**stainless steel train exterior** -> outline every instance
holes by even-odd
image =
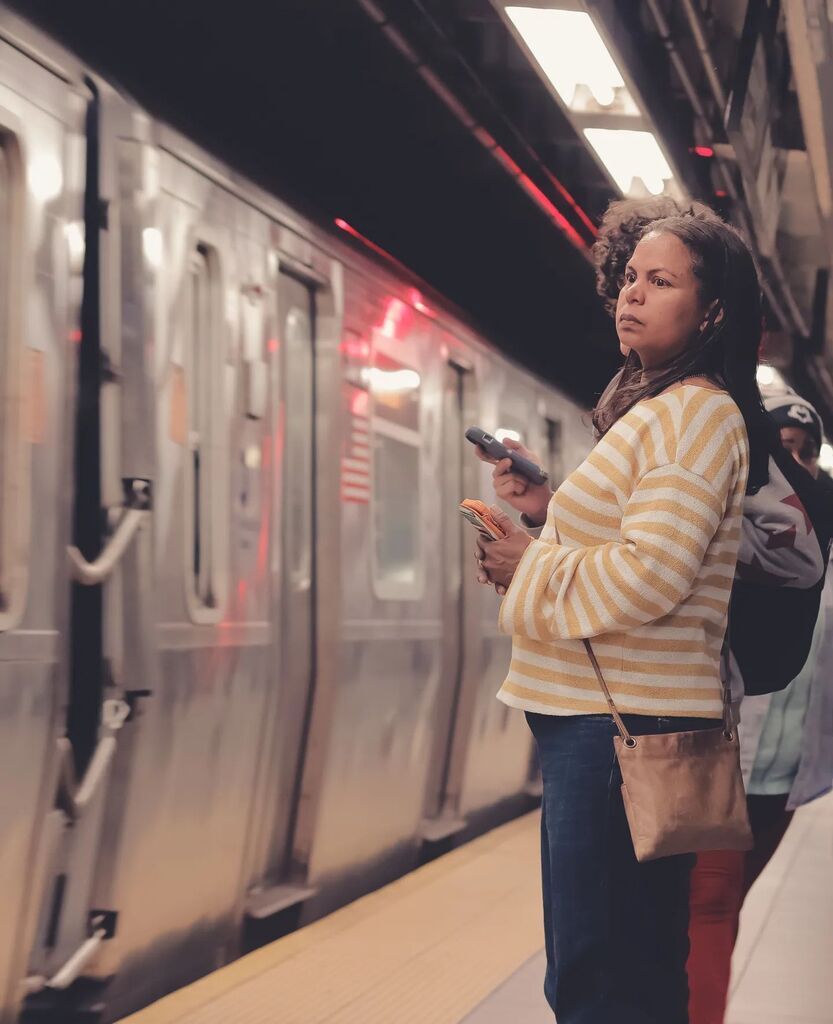
[[[510,648],[496,630],[496,597],[473,581],[471,532],[455,511],[460,497],[490,494],[490,476],[462,438],[466,424],[513,432],[544,457],[555,480],[580,461],[591,443],[585,411],[490,347],[444,305],[388,265],[366,257],[239,177],[152,119],[15,18],[3,13],[0,49],[1,213],[16,228],[2,237],[3,409],[0,719],[3,796],[0,805],[0,884],[8,902],[0,926],[1,1021],[34,1020],[87,983],[100,981],[101,1021],[112,1021],[240,954],[244,929],[295,907],[301,924],[415,866],[427,851],[509,816],[536,784],[524,718],[494,701]],[[85,113],[88,137],[85,308],[95,299],[100,326],[101,559],[69,562],[77,352],[80,332]],[[75,780],[65,722],[85,682],[70,678],[69,618],[85,586],[101,588],[101,660],[106,667],[94,747]]]

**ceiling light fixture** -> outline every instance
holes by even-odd
[[[556,0],[549,6],[537,0],[534,6],[508,4],[503,0],[492,1],[564,108],[577,131],[584,136],[591,150],[616,186],[625,195],[633,198],[663,194],[682,199],[683,194],[668,156],[618,56],[610,46],[591,15],[574,0]]]

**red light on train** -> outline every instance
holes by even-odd
[[[423,300],[421,292],[415,288],[411,288],[408,292],[408,300],[415,310],[432,319],[437,318],[437,312],[426,304]]]
[[[354,337],[346,337],[339,346],[341,352],[350,359],[358,361],[366,361],[370,355],[370,343],[365,339]]]
[[[689,151],[700,157],[707,158],[711,158],[715,156],[713,147],[703,146],[696,146],[691,148]]]
[[[279,342],[277,338],[270,338],[267,343],[267,348],[270,353],[274,353],[278,351],[279,346]]]
[[[393,339],[401,339],[409,332],[412,315],[411,307],[397,297],[388,297],[385,302],[381,321],[376,325],[376,329],[384,336]]]
[[[356,389],[350,397],[350,410],[352,415],[363,418],[369,417],[369,395],[367,391]]]
[[[71,343],[77,344],[81,342],[82,338],[82,331],[79,329],[75,329],[69,332],[68,339]]]

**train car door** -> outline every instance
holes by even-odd
[[[276,538],[274,565],[276,630],[271,686],[253,801],[244,907],[247,943],[259,943],[299,920],[317,891],[310,879],[310,858],[316,839],[334,706],[344,671],[339,642],[340,590],[340,482],[343,285],[342,266],[305,239],[275,225],[273,238],[276,267],[277,325],[274,340],[280,382],[275,393],[280,397],[274,435]]]
[[[459,813],[473,828],[481,828],[505,818],[525,805],[532,740],[523,716],[494,698],[505,676],[511,655],[510,638],[500,633],[497,622],[499,603],[492,588],[475,585],[472,601],[477,605],[473,626],[475,639],[468,649],[470,655],[464,670],[468,678],[467,728],[459,730],[456,738],[456,805]],[[536,397],[527,380],[513,373],[501,374],[501,366],[491,366],[482,388],[480,416],[497,438],[511,437],[536,450],[539,446]],[[491,467],[478,462],[478,489],[488,499],[492,494]],[[474,577],[472,555],[468,550],[463,557],[464,574]]]
[[[0,887],[3,893],[3,913],[0,917],[0,1021],[15,1017],[42,892],[47,886],[46,865],[66,817],[55,806],[67,681],[67,622],[70,581],[65,550],[71,538],[73,479],[73,410],[81,333],[80,301],[84,252],[84,115],[89,95],[53,64],[54,70],[27,56],[25,33],[21,40],[0,40],[0,776],[4,781],[0,812]],[[15,19],[4,11],[3,33],[15,30]]]
[[[545,468],[549,474],[551,487],[553,491],[559,487],[564,477],[564,464],[562,426],[560,418],[554,413],[547,412],[542,416],[544,448],[542,455],[545,461]]]
[[[249,880],[245,909],[251,942],[268,936],[272,918],[303,901],[311,892],[293,870],[291,843],[296,816],[314,669],[316,548],[314,529],[315,505],[315,343],[318,302],[323,292],[325,309],[329,293],[325,281],[308,266],[278,255],[277,336],[280,396],[274,443],[277,491],[277,634],[272,699],[263,743],[255,801],[255,824],[251,842]]]
[[[102,398],[101,463],[102,495],[110,527],[127,520],[141,494],[147,497],[146,527],[105,567],[98,656],[104,669],[91,731],[96,743],[83,779],[93,798],[66,839],[64,863],[54,864],[54,898],[45,902],[47,927],[37,942],[32,967],[69,985],[77,975],[106,984],[107,1019],[115,1019],[228,960],[237,949],[243,872],[260,741],[272,680],[271,576],[273,495],[271,353],[270,221],[196,158],[181,139],[165,134],[141,142],[147,122],[113,96],[113,116],[102,123],[102,196],[109,202],[102,266],[102,363],[110,368]]]
[[[539,435],[540,443],[540,455],[543,466],[548,473],[552,490],[557,490],[564,478],[564,463],[562,423],[556,411],[542,407],[541,410]],[[530,759],[529,774],[526,790],[529,795],[537,797],[542,793],[542,783],[536,748],[533,743]]]
[[[471,724],[473,691],[471,679],[463,669],[470,664],[476,626],[472,621],[477,601],[472,600],[477,584],[469,567],[470,555],[474,548],[474,532],[457,512],[457,506],[464,497],[478,497],[478,466],[470,444],[463,438],[466,427],[475,423],[478,404],[476,378],[471,363],[462,358],[450,360],[446,365],[443,395],[442,444],[442,507],[445,520],[443,560],[442,615],[443,623],[441,677],[433,729],[434,743],[427,782],[422,837],[429,847],[448,839],[464,827],[465,821],[460,817],[458,804],[462,758]]]

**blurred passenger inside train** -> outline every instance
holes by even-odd
[[[690,854],[638,861],[621,797],[621,775],[612,740],[618,730],[589,657],[592,649],[616,710],[633,738],[715,728],[724,714],[720,661],[736,559],[744,494],[765,482],[773,429],[764,411],[755,376],[761,329],[760,288],[751,255],[739,236],[712,214],[641,222],[610,258],[617,333],[626,356],[624,368],[593,412],[598,442],[589,457],[555,491],[496,475],[497,493],[542,532],[538,540],[500,513],[508,537],[478,547],[479,580],[507,590],[500,611],[500,629],[513,635],[513,657],[498,699],[525,712],[537,744],[542,773],[542,868],[547,968],[544,992],[560,1024],[683,1024],[689,1020],[687,976]]]
[[[692,876],[689,971],[691,1024],[722,1024],[725,1017],[731,971],[731,958],[738,932],[740,912],[747,893],[775,853],[790,824],[796,809],[833,789],[833,576],[828,572],[808,657],[802,669],[787,687],[775,693],[745,694],[741,706],[740,738],[749,813],[755,844],[751,852],[719,851],[700,854]],[[822,422],[813,405],[792,392],[767,395],[764,405],[780,429],[781,443],[816,482],[824,498],[819,514],[815,506],[812,524],[823,552],[828,553],[833,530],[833,482],[818,466],[822,437]],[[767,570],[765,552],[755,562],[761,572]],[[785,620],[783,643],[790,643],[789,626]],[[811,532],[808,516],[807,539]]]

